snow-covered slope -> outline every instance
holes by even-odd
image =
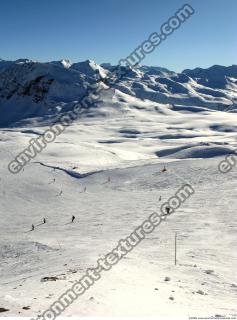
[[[88,85],[95,83],[98,78],[110,78],[113,68],[110,64],[104,64],[101,66],[90,60],[77,63],[72,63],[67,60],[48,62],[50,63],[40,63],[25,59],[21,59],[14,62],[0,60],[0,126],[5,127],[24,119],[39,117],[43,118],[55,115],[71,107],[85,95]],[[129,68],[123,78],[112,86],[119,91],[142,100],[148,100],[160,103],[171,104],[177,104],[185,106],[199,106],[213,109],[224,110],[229,107],[235,105],[237,93],[237,66],[228,67],[214,66],[208,69],[203,69],[185,70],[180,75],[163,68],[142,66],[135,69]]]
[[[73,316],[152,316],[158,319],[184,317],[236,316],[236,281],[237,259],[235,247],[237,239],[236,200],[236,167],[225,176],[218,171],[218,163],[228,154],[236,150],[237,115],[235,111],[236,81],[235,67],[221,68],[219,77],[213,76],[220,68],[215,67],[200,71],[186,70],[179,74],[162,68],[144,66],[134,69],[129,69],[125,76],[109,90],[104,90],[99,101],[87,110],[18,174],[14,175],[7,170],[9,162],[26,147],[31,139],[40,137],[60,113],[70,109],[86,94],[88,85],[109,75],[114,67],[107,64],[100,66],[90,60],[74,64],[66,60],[41,63],[23,59],[13,62],[0,61],[0,232],[0,311],[5,309],[4,315],[19,315],[35,317],[42,314],[56,299],[85,273],[87,268],[95,266],[97,259],[111,250],[121,238],[126,237],[154,211],[160,212],[160,205],[176,193],[183,183],[191,183],[196,193],[116,266],[111,270],[103,273],[101,279],[89,290],[67,309],[63,315]],[[174,265],[174,235],[177,231],[177,266]],[[75,223],[70,223],[73,214],[76,218]],[[36,229],[30,232],[32,223]],[[214,79],[218,79],[218,84],[214,85]],[[161,172],[165,165],[167,172]],[[43,218],[48,221],[42,225]]]
[[[1,177],[0,276],[0,306],[7,311],[1,315],[20,315],[33,317],[40,316],[62,294],[84,275],[87,268],[95,267],[97,259],[112,250],[120,239],[126,237],[154,211],[159,212],[160,204],[175,193],[183,183],[190,183],[195,190],[195,195],[179,208],[165,223],[161,225],[110,271],[104,271],[100,280],[65,311],[63,316],[149,316],[161,319],[168,317],[185,319],[189,316],[209,317],[219,315],[230,317],[236,316],[236,276],[237,258],[236,253],[237,229],[235,192],[236,170],[225,176],[220,174],[217,169],[219,158],[187,161],[172,161],[164,160],[144,165],[141,161],[129,162],[131,167],[107,170],[104,160],[104,171],[84,176],[84,178],[77,177],[76,172],[80,171],[80,163],[87,160],[87,171],[90,164],[109,158],[109,153],[92,147],[89,136],[87,142],[76,143],[80,136],[67,134],[45,154],[41,156],[41,163],[34,162],[27,166],[23,172],[16,176],[6,172],[6,168],[12,152],[26,139],[27,134],[1,132],[1,140],[9,140],[4,144],[7,150],[1,149],[0,173]],[[177,231],[177,266],[174,265],[174,235]],[[70,166],[75,175],[70,175],[63,170]],[[80,155],[87,147],[88,153],[86,159]],[[71,215],[76,215],[75,224],[70,224]],[[36,227],[35,232],[29,232],[32,222]],[[98,136],[105,138],[94,123]],[[165,163],[167,170],[166,174],[161,172]],[[43,218],[47,218],[47,223],[42,225]],[[72,169],[72,165],[77,165],[78,169]],[[46,281],[47,277],[56,281]]]
[[[217,65],[215,65],[211,67],[206,69],[201,68],[197,68],[192,70],[187,69],[183,71],[183,73],[195,79],[198,83],[211,88],[216,89],[231,89],[234,87],[231,85],[236,85],[237,83],[236,78],[237,80],[237,65],[233,65],[228,67]],[[236,92],[236,87],[235,90]]]

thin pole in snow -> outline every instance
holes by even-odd
[[[175,266],[177,263],[177,232],[175,232]]]
[[[62,248],[58,240],[57,240],[60,250],[62,250]]]

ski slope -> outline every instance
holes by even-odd
[[[105,92],[100,102],[74,123],[18,174],[14,175],[7,170],[8,163],[20,152],[28,146],[29,140],[43,134],[49,123],[49,118],[43,114],[28,117],[0,129],[0,285],[0,308],[5,308],[4,316],[40,316],[65,291],[83,276],[87,269],[96,265],[96,260],[113,249],[121,238],[125,238],[154,211],[159,212],[161,204],[169,199],[185,183],[190,183],[196,192],[184,204],[110,271],[102,272],[102,278],[64,312],[63,316],[152,316],[157,318],[170,317],[185,317],[236,316],[237,294],[237,263],[236,242],[237,238],[236,197],[236,166],[228,174],[221,174],[218,170],[218,163],[236,148],[236,135],[237,117],[236,112],[224,112],[211,107],[205,101],[204,105],[187,102],[179,93],[179,103],[161,102],[151,98],[143,97],[125,92],[125,83],[120,83],[117,88]],[[174,237],[177,231],[177,265],[174,265]],[[73,68],[69,62],[64,61],[63,65],[66,70]],[[56,277],[54,281],[41,281],[46,277]],[[78,64],[78,69],[88,72],[84,65]],[[90,71],[99,67],[90,62]],[[227,89],[230,97],[235,95],[234,90]],[[70,224],[72,215],[76,217],[75,222]],[[36,229],[30,232],[32,223]],[[167,172],[161,172],[165,165]],[[46,224],[41,223],[46,218]]]

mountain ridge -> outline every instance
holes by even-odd
[[[71,105],[79,101],[87,92],[87,87],[94,84],[100,79],[112,76],[112,70],[116,67],[106,63],[100,65],[92,60],[86,60],[81,62],[73,63],[66,59],[48,62],[39,62],[28,59],[19,59],[15,61],[8,61],[0,59],[0,127],[8,126],[25,119],[52,116],[69,109]],[[186,69],[179,73],[161,67],[151,66],[138,66],[134,68],[129,67],[124,76],[112,85],[112,89],[129,96],[142,100],[147,100],[163,104],[176,104],[186,106],[204,107],[216,110],[235,109],[237,94],[237,64],[228,67],[215,65],[206,69],[202,68]],[[102,101],[104,96],[102,91]]]

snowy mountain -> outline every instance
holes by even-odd
[[[197,83],[214,89],[228,89],[236,91],[236,87],[231,85],[236,85],[237,83],[236,78],[237,80],[237,65],[233,65],[228,67],[217,65],[215,65],[211,67],[206,69],[198,68],[191,70],[187,69],[183,71],[183,73],[191,77],[197,81]]]
[[[85,274],[88,268],[95,267],[97,259],[107,255],[117,244],[120,239],[125,239],[154,212],[161,213],[161,206],[174,197],[183,184],[190,184],[196,192],[187,201],[183,202],[167,220],[152,231],[110,271],[102,270],[100,279],[64,311],[63,316],[124,316],[184,319],[191,316],[207,318],[236,318],[236,294],[237,282],[235,278],[237,263],[236,166],[226,174],[218,172],[219,163],[236,150],[237,115],[236,111],[237,85],[236,66],[226,67],[215,66],[205,69],[184,70],[181,74],[163,68],[143,66],[126,69],[126,74],[108,90],[102,90],[101,95],[95,104],[85,107],[82,114],[17,173],[13,175],[8,169],[9,163],[30,146],[31,142],[43,137],[48,128],[63,113],[71,109],[89,92],[87,88],[101,80],[101,89],[108,89],[106,80],[111,77],[115,66],[108,64],[99,65],[90,60],[78,63],[72,63],[66,60],[41,63],[25,59],[14,61],[0,61],[0,273],[0,314],[8,316],[40,317],[67,290]],[[177,233],[177,264],[174,263],[174,238]],[[77,218],[72,224],[72,214]]]
[[[26,59],[20,59],[16,61],[8,61],[0,60],[0,126],[4,127],[32,117],[42,119],[52,116],[69,109],[86,94],[88,85],[95,83],[98,78],[110,78],[114,67],[109,64],[98,65],[92,60],[76,63],[72,63],[68,60],[56,61],[45,63],[36,62]],[[234,65],[229,67],[214,66],[207,69],[198,68],[193,70],[185,70],[181,73],[175,73],[164,68],[156,67],[141,66],[135,69],[131,68],[127,69],[125,75],[117,82],[112,87],[122,93],[142,100],[148,100],[159,103],[166,104],[175,104],[185,106],[195,106],[206,107],[212,109],[224,110],[234,104],[233,101],[237,96],[237,66]]]

